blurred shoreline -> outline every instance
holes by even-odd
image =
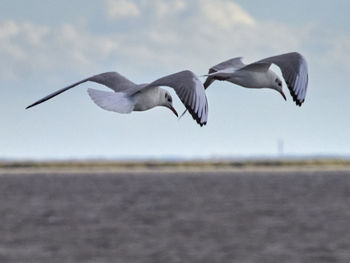
[[[196,173],[207,172],[264,172],[269,171],[273,172],[318,171],[350,171],[350,159],[308,159],[304,160],[270,159],[265,160],[200,160],[178,161],[151,160],[137,161],[82,160],[52,161],[0,161],[0,174],[13,174],[26,173],[30,174],[63,173],[89,174],[94,173],[153,173],[157,172],[164,173],[187,173],[192,172]]]

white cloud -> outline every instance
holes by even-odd
[[[17,35],[19,31],[19,29],[17,25],[14,21],[10,20],[11,21],[5,21],[0,27],[0,39],[6,39],[11,38]]]
[[[276,23],[260,21],[256,21],[251,15],[237,4],[231,1],[223,0],[212,1],[206,0],[196,0],[187,2],[181,1],[165,1],[157,0],[153,1],[138,1],[138,7],[144,15],[132,29],[132,33],[123,31],[119,52],[132,58],[138,59],[138,67],[143,63],[148,63],[152,55],[151,61],[171,69],[175,69],[175,65],[183,65],[187,67],[194,67],[198,66],[199,70],[206,70],[208,63],[215,63],[230,56],[235,56],[247,54],[254,58],[259,58],[259,56],[298,49],[302,44],[303,28],[299,32],[290,27]]]
[[[158,19],[161,18],[166,18],[166,16],[171,16],[178,13],[182,11],[186,8],[186,4],[185,2],[181,0],[171,1],[158,0],[154,0],[151,4],[150,1],[143,1],[142,3],[142,7],[145,8],[153,6],[152,7],[154,11],[155,9],[155,15]]]
[[[0,78],[14,78],[28,74],[61,68],[72,69],[79,69],[89,66],[94,66],[95,63],[108,57],[115,49],[117,45],[117,41],[108,37],[93,35],[83,28],[78,28],[70,24],[66,24],[53,28],[28,22],[5,21],[0,27],[0,55],[2,59],[0,62]]]
[[[73,64],[75,60],[79,63],[90,66],[92,64],[100,58],[106,58],[116,49],[117,45],[117,41],[114,41],[112,38],[104,36],[94,35],[85,30],[74,26],[69,24],[65,24],[59,28],[55,31],[55,36],[51,40],[53,45],[60,49],[62,53],[72,57]]]
[[[328,48],[324,52],[325,59],[337,63],[341,62],[350,69],[349,57],[345,55],[350,45],[350,39],[345,36],[321,38],[315,39],[314,35],[315,27],[305,26],[296,28],[275,22],[260,21],[251,16],[247,11],[232,1],[224,0],[211,1],[207,0],[185,1],[181,0],[171,1],[160,0],[148,1],[106,0],[106,15],[110,12],[120,12],[115,18],[127,17],[133,21],[105,21],[111,28],[102,32],[92,32],[87,25],[63,24],[55,26],[50,26],[27,22],[20,22],[9,20],[0,24],[0,78],[12,78],[35,72],[64,70],[73,71],[98,71],[102,68],[109,68],[123,71],[132,70],[140,72],[168,72],[185,68],[192,69],[199,74],[203,74],[213,64],[234,56],[244,56],[247,62],[261,57],[294,50],[303,50],[311,43],[326,43]],[[120,11],[112,11],[116,7]]]
[[[132,1],[124,0],[108,0],[107,3],[107,11],[108,15],[110,18],[119,19],[125,18],[136,17],[140,15],[140,11],[137,5],[137,4]]]
[[[340,69],[340,68],[344,69],[350,69],[350,52],[349,54],[350,46],[350,37],[346,35],[340,35],[342,36],[337,36],[331,39],[329,50],[322,56],[324,60],[324,63],[330,63],[330,62],[334,64]]]
[[[35,46],[36,45],[40,45],[40,44],[43,40],[49,33],[50,32],[50,28],[47,26],[39,25],[35,25],[29,22],[25,22],[20,24],[21,33],[28,43]]]
[[[253,17],[252,17],[236,3],[229,1],[218,1],[202,0],[199,2],[206,17],[214,23],[215,23],[220,27],[225,28],[223,29],[228,29],[235,25],[240,24],[252,26],[255,25],[255,21]]]

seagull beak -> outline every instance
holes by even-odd
[[[281,89],[280,93],[286,102],[287,99],[283,91]]]
[[[171,105],[167,107],[178,117],[178,113],[177,112],[173,107],[173,105],[172,107]]]

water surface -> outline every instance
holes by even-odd
[[[147,262],[151,263],[194,262],[202,263],[245,262],[350,262],[350,172],[291,172],[197,173],[113,174],[57,174],[25,175],[17,174],[0,176],[0,262],[44,262]]]

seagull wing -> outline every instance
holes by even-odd
[[[208,104],[204,88],[202,83],[194,73],[188,70],[183,71],[166,76],[154,81],[143,88],[159,86],[168,86],[174,89],[176,93],[180,99],[197,123],[202,126],[207,123],[208,111]]]
[[[288,53],[266,58],[246,66],[243,69],[251,67],[259,68],[259,67],[263,69],[266,68],[268,69],[272,63],[277,65],[281,70],[283,76],[293,99],[298,106],[301,106],[305,99],[308,83],[308,70],[307,63],[303,56],[297,52]]]
[[[97,90],[89,88],[88,93],[93,102],[100,107],[105,110],[121,113],[129,113],[133,111],[135,103],[131,96],[128,96],[127,94],[120,92],[116,92]]]
[[[216,72],[216,71],[225,70],[229,68],[231,68],[235,70],[240,68],[246,65],[242,62],[242,57],[236,57],[231,59],[230,59],[220,63],[212,67],[209,71],[212,70]]]
[[[105,72],[107,73],[103,73],[89,77],[66,87],[56,91],[39,100],[25,108],[27,109],[42,103],[68,90],[78,85],[89,81],[98,83],[104,85],[113,90],[116,92],[122,92],[129,93],[129,92],[137,87],[137,85],[126,78],[120,74],[116,72]]]
[[[215,80],[220,78],[219,73],[221,72],[225,72],[225,73],[229,72],[233,72],[245,66],[245,65],[242,61],[242,57],[236,57],[231,59],[230,59],[220,63],[210,68],[208,72],[208,76],[205,82],[204,83],[204,88],[207,89],[214,81]],[[216,77],[210,75],[211,74],[212,74],[215,73]]]

